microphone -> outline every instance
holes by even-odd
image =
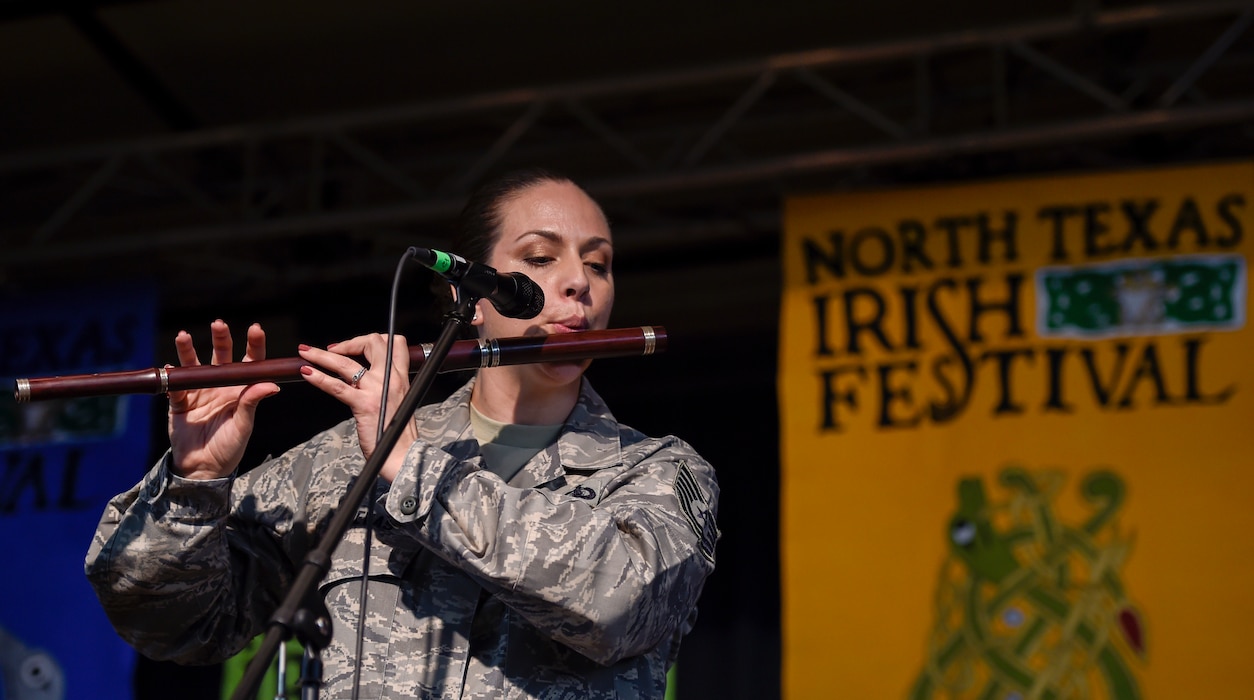
[[[467,260],[458,255],[425,248],[414,248],[414,257],[424,266],[438,273],[468,294],[480,298],[486,299],[503,315],[510,318],[527,319],[536,317],[544,307],[545,299],[541,288],[521,272],[501,273],[489,266]]]

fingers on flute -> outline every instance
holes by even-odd
[[[213,350],[212,357],[212,365],[218,365],[232,362],[233,342],[228,325],[222,319],[216,319],[210,326]]]
[[[194,345],[194,342],[190,334],[184,330],[180,330],[176,335],[175,342],[176,350],[179,362],[181,366],[196,366],[200,364]]]
[[[387,349],[387,335],[382,333],[374,333],[361,336],[333,345],[329,349],[336,353],[350,356],[355,355],[363,356],[370,365],[381,363],[386,359]],[[408,357],[408,349],[407,342],[404,336],[398,335],[394,337],[393,354],[395,363],[402,354],[407,361]]]
[[[247,341],[244,362],[253,361],[264,360],[266,356],[266,336],[264,331],[259,323],[254,323],[249,326],[246,335]]]
[[[381,369],[387,358],[387,335],[382,333],[375,333],[358,337],[335,346],[334,351],[338,353],[351,354],[358,354],[364,357],[372,373],[377,368]],[[394,336],[392,364],[394,372],[404,373],[408,369],[409,352],[406,338],[401,335]]]
[[[363,356],[369,358],[368,350],[371,340],[372,334],[357,336],[328,346],[327,350],[338,355],[349,356]]]
[[[339,369],[332,368],[327,365],[319,365],[335,374],[320,372],[309,366],[303,366],[300,370],[302,377],[307,383],[347,404],[352,405],[354,397],[365,397],[363,393],[357,391],[355,386],[349,383],[350,378],[357,370]],[[335,376],[337,373],[340,377]]]
[[[335,385],[341,385],[348,381],[363,366],[355,360],[340,353],[340,347],[345,344],[337,344],[332,346],[335,350],[324,350],[305,345],[301,345],[298,349],[298,354],[311,364],[338,375],[344,380],[343,382],[331,378],[325,374],[314,372],[311,367],[302,368],[302,374],[312,383],[325,390],[343,388]]]

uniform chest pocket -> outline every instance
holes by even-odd
[[[399,585],[406,571],[417,554],[418,545],[392,531],[377,529],[372,535],[368,572],[369,580]],[[365,528],[354,526],[349,529],[344,538],[334,551],[330,567],[319,588],[325,597],[332,589],[352,581],[359,581],[366,566],[364,556]]]

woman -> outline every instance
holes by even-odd
[[[618,423],[583,377],[588,361],[485,368],[443,403],[420,408],[384,465],[370,521],[373,528],[362,654],[355,653],[367,515],[347,533],[320,588],[334,619],[334,640],[323,653],[327,698],[349,697],[358,660],[362,697],[406,698],[663,697],[666,673],[695,617],[695,603],[714,563],[717,486],[712,467],[677,437],[650,438]],[[279,391],[274,383],[170,393],[170,451],[136,487],[114,499],[106,509],[87,559],[87,574],[120,634],[149,657],[204,663],[230,656],[260,631],[350,480],[374,449],[387,340],[368,334],[326,348],[300,347],[306,381],[350,407],[353,418],[239,477],[233,477],[250,434],[257,402]],[[507,176],[476,193],[463,211],[456,251],[503,272],[522,271],[544,290],[546,306],[534,320],[507,319],[481,301],[473,323],[482,337],[534,335],[606,328],[614,299],[612,234],[600,207],[572,181],[541,170]],[[408,390],[406,341],[398,337],[389,392],[390,413]],[[230,331],[220,320],[211,326],[214,364],[232,360]],[[265,358],[265,334],[257,324],[248,329],[244,362]],[[180,331],[175,341],[181,365],[199,364],[191,337]]]

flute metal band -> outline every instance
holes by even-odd
[[[490,349],[491,355],[488,366],[493,367],[500,366],[501,362],[501,350],[499,342],[495,339],[490,341]]]
[[[495,366],[493,362],[494,356],[491,341],[484,339],[478,339],[479,359],[479,368],[485,368]]]
[[[656,334],[651,326],[643,326],[641,328],[644,339],[644,347],[642,355],[648,356],[653,354],[656,348]]]
[[[243,385],[261,382],[287,382],[301,380],[300,368],[309,364],[298,357],[244,362],[153,369],[15,380],[14,398],[19,403],[56,399],[129,394],[163,394],[173,391],[211,387]],[[615,357],[652,355],[665,349],[667,334],[662,326],[643,326],[634,328],[612,329],[486,340],[467,340],[455,342],[441,367],[442,372],[531,363],[579,361]],[[413,372],[429,358],[433,345],[410,347],[410,365]]]

